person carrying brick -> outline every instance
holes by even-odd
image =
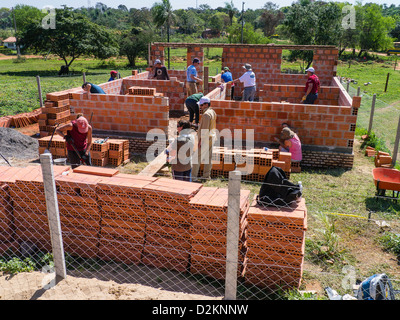
[[[308,77],[305,88],[305,94],[302,98],[302,103],[305,104],[314,104],[315,101],[318,97],[318,91],[320,86],[320,82],[319,79],[315,73],[315,69],[311,67],[306,70]]]
[[[199,100],[200,111],[203,111],[198,130],[198,148],[195,154],[194,159],[194,163],[192,169],[192,177],[193,181],[197,181],[200,165],[203,164],[204,166],[202,178],[209,179],[211,175],[212,164],[211,160],[213,147],[217,137],[216,132],[216,127],[217,115],[215,111],[211,108],[211,103],[210,98],[204,96]]]
[[[191,128],[190,122],[186,120],[180,119],[177,124],[178,137],[173,141],[167,149],[166,152],[169,156],[169,160],[167,160],[171,165],[172,174],[174,179],[179,180],[191,182],[192,180],[191,174],[192,168],[192,156],[194,145],[194,137],[192,134],[193,130]]]
[[[152,77],[153,79],[160,80],[170,80],[167,69],[166,67],[162,65],[161,60],[157,59],[155,60],[154,69],[154,73]]]
[[[294,162],[300,162],[302,159],[302,153],[301,142],[299,138],[296,133],[291,130],[288,126],[284,126],[282,130],[280,136],[280,140],[279,138],[275,138],[275,139],[279,144],[279,150],[282,152],[290,152],[291,154],[291,161]]]
[[[195,128],[196,129],[198,128],[200,115],[198,114],[200,113],[198,104],[200,100],[204,95],[201,91],[192,95],[188,97],[185,101],[185,105],[189,112],[189,121]],[[193,122],[194,119],[194,124]]]
[[[86,82],[82,85],[82,89],[87,92],[89,93],[100,94],[106,94],[104,90],[99,86],[91,83],[90,82]]]
[[[233,80],[234,83],[239,81],[243,83],[244,87],[242,99],[242,101],[250,101],[250,102],[254,101],[254,99],[256,91],[256,78],[255,74],[252,69],[252,66],[247,63],[242,67],[247,70],[246,71],[240,78]]]
[[[72,169],[73,169],[79,166],[83,163],[90,166],[92,165],[91,162],[90,150],[92,145],[92,128],[88,121],[84,116],[80,116],[79,118],[61,126],[55,132],[66,140],[67,149],[68,153],[68,158]]]
[[[187,76],[186,83],[187,95],[188,97],[196,93],[198,93],[198,89],[197,84],[202,84],[203,80],[202,79],[198,77],[197,68],[200,64],[200,60],[198,58],[194,58],[191,65],[188,67],[186,72]]]

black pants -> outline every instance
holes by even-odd
[[[312,93],[308,94],[305,101],[304,100],[304,104],[314,104],[315,100],[318,98],[318,94],[316,93]]]
[[[79,157],[75,151],[72,151],[68,150],[68,158],[71,165],[72,170],[73,169],[81,165],[82,165],[81,161]],[[93,165],[91,163],[90,151],[85,161],[85,164],[89,166]],[[86,153],[83,151],[79,151],[81,157]]]
[[[189,99],[186,99],[185,104],[189,112],[189,122],[193,122],[193,118],[194,119],[196,124],[200,123],[199,122],[199,107],[196,100],[187,98]]]

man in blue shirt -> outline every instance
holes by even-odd
[[[108,81],[112,81],[116,79],[118,75],[118,72],[114,70],[113,69],[110,73],[110,77]]]
[[[88,82],[86,82],[82,85],[82,89],[87,92],[98,94],[106,94],[103,89],[99,86]]]
[[[221,77],[222,82],[225,83],[232,82],[231,91],[231,100],[234,100],[234,85],[235,85],[233,81],[232,74],[230,71],[231,70],[227,67],[224,67]]]
[[[191,65],[187,68],[187,78],[186,80],[187,96],[190,96],[198,92],[197,83],[201,84],[203,83],[202,79],[198,77],[197,70],[196,68],[200,65],[200,61],[198,58],[194,58]]]

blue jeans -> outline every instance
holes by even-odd
[[[316,93],[312,93],[308,94],[305,101],[304,100],[304,104],[314,104],[315,100],[318,98],[318,94]]]
[[[254,101],[255,94],[256,90],[256,87],[254,86],[252,87],[245,87],[243,93],[242,101]]]
[[[192,183],[191,174],[192,169],[190,169],[186,171],[177,171],[173,170],[173,178],[177,180],[187,181]]]

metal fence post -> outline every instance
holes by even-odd
[[[398,124],[396,137],[395,142],[393,153],[392,160],[392,167],[394,167],[396,163],[397,159],[398,150],[399,146],[400,134],[400,118],[399,116],[399,120]]]
[[[228,206],[227,229],[226,265],[225,292],[225,300],[236,300],[237,288],[238,259],[239,231],[240,207],[240,194],[241,172],[237,170],[229,172],[228,195]]]
[[[63,244],[62,240],[61,227],[58,203],[52,161],[52,155],[49,153],[44,153],[40,155],[40,160],[42,171],[45,194],[47,212],[50,231],[52,247],[56,278],[56,283],[66,278],[66,268]]]
[[[373,94],[371,109],[369,124],[368,130],[368,134],[370,134],[372,128],[374,113],[375,106],[376,100],[376,94]]]

